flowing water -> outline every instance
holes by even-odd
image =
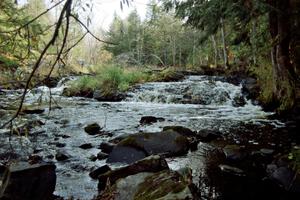
[[[66,80],[62,80],[57,87],[50,90],[46,87],[39,87],[29,92],[26,99],[25,104],[35,104],[39,107],[44,108],[45,112],[41,114],[24,115],[22,119],[15,122],[15,126],[41,121],[43,125],[36,126],[30,130],[29,136],[9,137],[9,130],[5,129],[0,130],[0,136],[1,155],[12,151],[24,157],[30,154],[34,151],[41,155],[47,160],[56,162],[57,168],[57,184],[55,194],[65,197],[71,196],[81,199],[90,199],[97,194],[97,182],[92,180],[88,175],[91,169],[104,165],[106,160],[91,161],[90,157],[101,151],[97,148],[101,142],[126,134],[130,134],[142,131],[148,131],[153,132],[162,130],[163,126],[177,125],[184,126],[196,131],[205,130],[213,130],[230,135],[232,129],[237,129],[244,124],[254,124],[258,126],[270,125],[275,128],[284,125],[278,121],[266,119],[271,113],[263,112],[260,106],[252,104],[250,100],[245,100],[241,92],[241,86],[236,86],[223,81],[221,77],[197,76],[190,76],[179,82],[156,82],[143,84],[128,93],[128,97],[123,102],[100,102],[90,99],[76,97],[68,98],[61,95],[63,90],[67,85]],[[187,166],[193,169],[195,183],[199,183],[198,177],[204,167],[203,162],[205,150],[211,148],[209,144],[199,143],[199,151],[191,152],[186,156],[168,159],[169,167],[176,169]],[[1,108],[0,125],[12,115],[8,108],[15,102],[22,91],[6,91],[0,96]],[[100,124],[104,130],[112,134],[112,136],[92,136],[85,133],[83,127],[94,122]],[[142,116],[150,116],[161,117],[166,120],[150,125],[140,125],[139,121]],[[63,162],[57,162],[53,156],[58,152],[65,152],[71,158]],[[94,148],[84,150],[78,147],[85,143],[91,143]],[[51,111],[49,111],[49,102],[51,98]],[[238,99],[242,104],[237,104]]]

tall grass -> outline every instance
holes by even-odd
[[[71,85],[70,92],[72,93],[76,93],[76,91],[88,91],[101,90],[105,94],[109,94],[114,93],[119,91],[123,92],[127,90],[134,85],[138,83],[143,83],[149,79],[149,75],[142,70],[144,69],[138,68],[124,68],[120,66],[113,64],[109,64],[109,65],[93,67],[92,72],[95,75],[89,76],[83,76],[77,80]]]

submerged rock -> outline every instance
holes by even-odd
[[[140,120],[140,124],[144,125],[149,124],[155,123],[159,121],[164,121],[165,119],[163,118],[151,116],[143,116]]]
[[[94,135],[99,134],[99,133],[102,128],[96,123],[91,124],[87,125],[84,129],[86,133],[90,135]]]
[[[149,155],[162,154],[166,156],[175,156],[182,155],[187,153],[189,148],[189,142],[187,138],[174,131],[169,130],[155,133],[139,133],[129,136],[118,143],[109,156],[107,162],[118,162],[131,163]],[[124,149],[128,151],[128,153],[124,153]]]
[[[7,168],[5,174],[3,178],[3,183],[1,186],[0,199],[27,200],[48,200],[52,198],[54,190],[55,190],[56,178],[55,170],[56,166],[50,163],[43,163],[31,165],[26,162],[13,163],[13,164]]]

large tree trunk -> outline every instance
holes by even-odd
[[[268,0],[269,4],[274,8],[269,12],[269,17],[270,33],[274,44],[272,48],[273,78],[274,87],[273,88],[273,92],[275,100],[279,103],[280,107],[279,107],[278,111],[291,109],[294,105],[295,98],[294,71],[291,63],[290,56],[289,47],[291,39],[290,30],[290,21],[289,10],[290,8],[289,1],[285,0]]]

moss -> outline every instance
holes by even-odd
[[[121,141],[120,141],[118,145],[125,146],[127,146],[142,150],[144,150],[144,147],[138,143],[136,137],[134,136],[130,136],[126,138]]]
[[[292,167],[297,171],[299,171],[300,169],[300,149],[294,149],[288,154],[288,158],[292,163]]]
[[[139,185],[138,191],[136,193],[134,197],[134,200],[145,200],[162,198],[170,193],[174,193],[175,194],[180,192],[184,190],[187,186],[183,179],[177,172],[169,171],[161,171],[163,172],[154,173],[156,174],[147,177],[143,183]]]

